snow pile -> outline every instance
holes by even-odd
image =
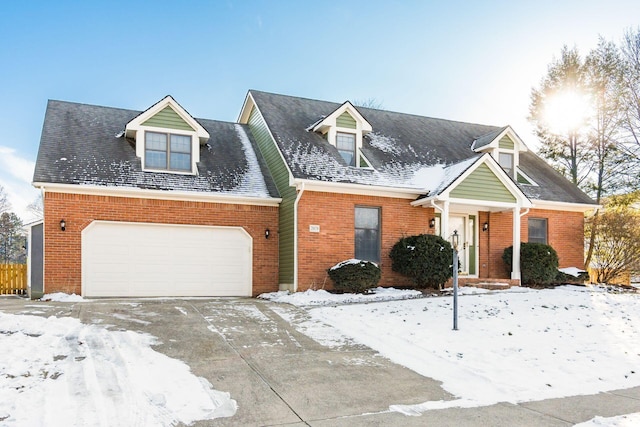
[[[640,425],[640,413],[633,413],[635,414],[630,414],[607,418],[598,416],[591,420],[583,423],[577,424],[573,427],[635,427]]]
[[[178,423],[189,424],[197,420],[233,416],[238,406],[227,393],[214,390],[207,380],[194,376],[186,364],[156,352],[149,347],[155,342],[151,336],[130,331],[114,332],[95,325],[85,325],[75,318],[41,317],[0,313],[0,360],[12,362],[0,364],[0,422],[5,426],[39,425],[66,426],[110,425],[115,426],[138,425],[172,426]]]
[[[75,302],[84,301],[83,297],[75,294],[76,293],[68,294],[59,292],[57,293],[46,294],[39,300],[43,301],[64,302]]]
[[[604,391],[640,386],[640,295],[634,293],[614,294],[600,288],[563,286],[555,289],[537,290],[525,289],[465,296],[459,299],[459,331],[452,331],[452,297],[428,298],[374,304],[312,308],[308,311],[315,320],[333,326],[345,337],[373,348],[396,363],[403,365],[427,377],[442,381],[444,389],[458,398],[448,402],[428,402],[418,405],[392,405],[392,410],[413,414],[436,408],[491,405],[500,402],[518,402],[596,393]]]
[[[335,294],[322,290],[308,290],[304,292],[291,293],[288,291],[283,291],[260,294],[259,298],[281,303],[286,303],[297,306],[308,306],[329,305],[368,302],[373,302],[397,300],[422,297],[422,292],[415,290],[400,290],[393,288],[387,288],[379,287],[372,290],[372,294]]]
[[[581,273],[586,273],[586,271],[578,268],[576,267],[568,267],[566,268],[559,268],[558,270],[562,273],[576,277],[579,277]]]
[[[270,196],[266,186],[262,172],[260,168],[258,160],[251,143],[243,127],[239,124],[235,124],[235,130],[242,143],[242,145],[248,165],[248,170],[242,178],[242,181],[240,185],[241,189],[248,194],[258,197],[262,197],[266,198]]]

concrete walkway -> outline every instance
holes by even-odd
[[[303,310],[254,299],[230,298],[208,299],[107,299],[70,303],[42,302],[3,297],[0,301],[0,312],[49,316],[73,316],[86,323],[97,323],[118,329],[125,329],[148,333],[157,337],[161,343],[153,349],[188,364],[194,374],[208,379],[217,390],[228,391],[240,406],[234,418],[197,422],[193,426],[520,426],[570,426],[598,416],[611,416],[640,412],[640,387],[595,395],[521,403],[517,405],[503,403],[481,408],[432,410],[414,418],[389,411],[389,405],[453,399],[437,382],[391,362],[367,347],[346,342],[338,347],[327,347],[319,344],[295,329],[276,312],[283,313],[297,324],[304,324],[308,314]]]

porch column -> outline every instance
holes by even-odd
[[[450,241],[450,237],[448,234],[448,230],[449,214],[450,206],[449,208],[450,202],[445,200],[443,203],[443,208],[441,213],[440,228],[440,236],[445,240]]]
[[[520,259],[520,243],[521,239],[520,228],[520,208],[519,206],[513,209],[513,254],[512,265],[511,280],[521,280]]]

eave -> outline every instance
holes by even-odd
[[[197,192],[160,190],[143,189],[135,187],[99,186],[89,185],[63,184],[56,183],[37,182],[33,182],[32,185],[47,192],[104,196],[167,200],[199,202],[248,205],[265,206],[278,206],[282,200],[281,198],[266,197],[256,197],[226,194]]]

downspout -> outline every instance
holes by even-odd
[[[528,214],[530,210],[530,208],[526,208],[524,212],[520,213],[519,216],[522,217]]]
[[[294,203],[294,275],[293,292],[297,292],[298,286],[298,205],[301,198],[304,192],[305,183],[302,182]]]

